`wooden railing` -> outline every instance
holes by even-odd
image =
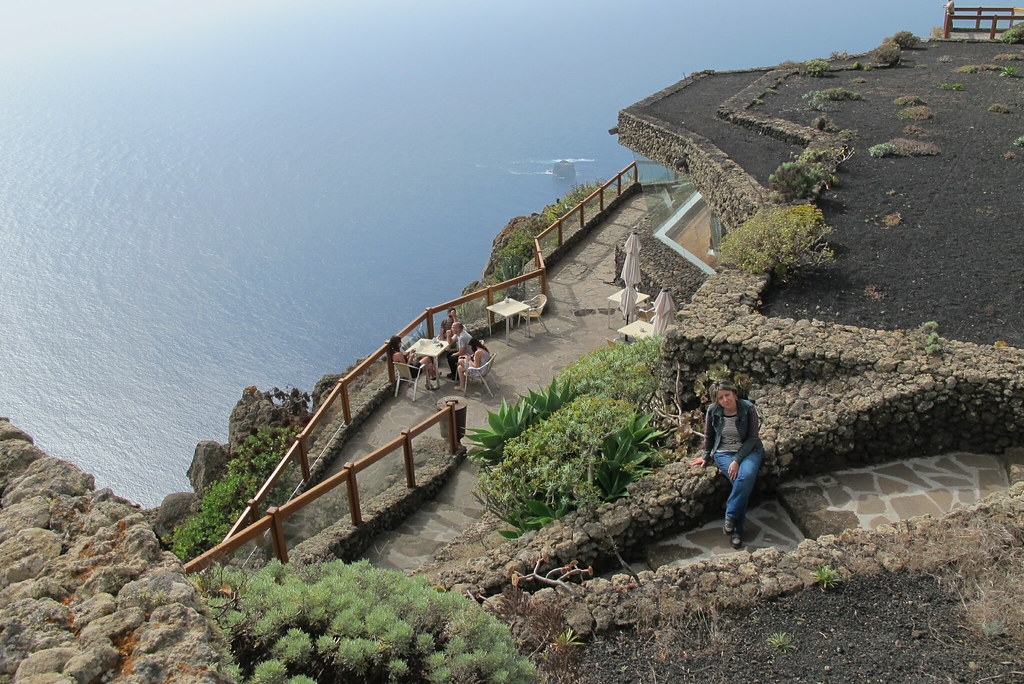
[[[998,33],[1012,26],[1017,23],[1024,22],[1024,8],[966,7],[962,8],[947,6],[943,29],[943,37],[948,39],[952,33],[980,33],[987,30],[989,39],[994,39]],[[1001,22],[1006,22],[1006,26],[1000,26]],[[953,26],[958,21],[960,25]]]
[[[402,431],[400,436],[356,462],[345,463],[342,470],[306,492],[279,507],[271,507],[261,519],[251,521],[248,525],[219,544],[186,564],[185,571],[189,573],[198,572],[249,543],[268,534],[275,557],[284,562],[288,561],[287,542],[284,531],[284,524],[287,519],[343,483],[347,486],[347,497],[350,517],[354,527],[362,523],[362,509],[360,504],[357,474],[399,449],[403,450],[406,485],[410,490],[416,487],[414,456],[412,440],[434,425],[446,420],[451,454],[459,449],[459,433],[456,417],[456,400],[449,400],[445,408],[412,428]]]
[[[534,270],[524,274],[428,308],[395,334],[403,337],[425,324],[427,337],[434,337],[434,317],[448,309],[482,299],[486,301],[483,306],[492,305],[501,298],[500,293],[509,287],[537,279],[541,292],[547,293],[547,272],[544,255],[546,242],[554,243],[548,252],[563,245],[568,238],[605,210],[607,205],[640,179],[636,162],[630,164],[534,238]],[[252,527],[260,518],[263,506],[273,488],[278,485],[289,465],[298,464],[302,482],[308,481],[310,476],[309,449],[314,432],[326,426],[339,401],[345,425],[352,423],[351,386],[369,372],[379,362],[385,359],[389,382],[395,383],[395,370],[384,343],[339,379],[267,480],[253,497],[225,537],[225,543]],[[488,310],[488,324],[494,324],[494,314]]]

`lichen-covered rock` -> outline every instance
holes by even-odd
[[[94,489],[94,477],[84,473],[69,462],[47,456],[31,462],[22,474],[11,480],[10,485],[5,489],[2,504],[5,508],[14,505],[21,501],[37,496],[51,496],[55,494],[62,494],[72,496],[80,496]]]
[[[0,419],[0,476],[5,477],[0,518],[0,682],[66,682],[78,684],[101,681],[130,681],[221,682],[230,680],[220,673],[225,664],[223,649],[194,587],[184,578],[181,562],[161,548],[157,537],[138,507],[106,490],[94,490],[92,478],[71,464],[38,452],[27,435]]]
[[[164,498],[153,519],[153,528],[158,537],[162,539],[172,534],[174,529],[197,511],[199,499],[196,494],[189,492],[170,493]]]
[[[210,484],[222,478],[227,473],[228,451],[226,446],[213,441],[202,441],[197,444],[192,461],[187,472],[188,479],[195,493],[201,496]]]

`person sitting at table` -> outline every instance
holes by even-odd
[[[452,326],[455,322],[458,322],[457,312],[455,307],[453,307],[448,309],[446,317],[442,320],[440,332],[438,339],[443,342],[450,345],[450,334]]]
[[[465,330],[463,323],[459,321],[453,322],[449,337],[450,346],[455,348],[447,353],[447,358],[450,371],[448,378],[452,380],[457,380],[457,369],[459,357],[469,355],[469,346],[472,338],[468,331]]]
[[[402,338],[396,335],[390,338],[389,342],[388,351],[391,358],[394,363],[400,363],[410,366],[410,373],[413,379],[417,379],[421,371],[425,371],[429,379],[433,381],[437,381],[437,372],[432,358],[425,355],[419,355],[412,351],[404,352],[401,349]]]
[[[483,342],[475,338],[470,341],[470,353],[459,360],[458,371],[459,383],[455,389],[460,390],[464,389],[467,381],[467,376],[478,376],[482,367],[489,361],[491,354]]]

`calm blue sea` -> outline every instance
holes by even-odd
[[[549,172],[556,159],[575,159],[579,182],[609,178],[633,159],[608,133],[619,110],[697,70],[742,68],[869,49],[899,29],[924,34],[943,17],[940,0],[769,3],[734,0],[726,13],[719,2],[583,1],[495,3],[463,1],[354,3],[336,0],[55,1],[4,4],[0,12],[0,413],[33,435],[42,448],[95,474],[98,483],[147,506],[189,486],[184,474],[198,440],[226,441],[227,416],[246,385],[310,388],[323,373],[339,371],[430,305],[452,297],[479,275],[493,236],[510,217],[539,210],[569,189]]]

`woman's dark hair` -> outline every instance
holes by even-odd
[[[473,338],[470,341],[470,347],[474,352],[480,349],[489,352],[489,350],[483,342],[484,341]]]
[[[388,347],[389,353],[401,352],[401,343],[402,337],[395,335],[389,339]]]
[[[713,383],[709,389],[709,399],[714,402],[717,398],[717,393],[723,390],[731,392],[739,399],[739,393],[737,388],[732,382],[721,380]]]

